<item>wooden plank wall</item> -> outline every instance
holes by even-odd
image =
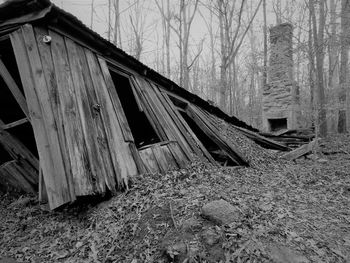
[[[187,166],[188,162],[186,157],[183,152],[180,148],[178,142],[174,141],[169,141],[146,146],[139,150],[141,158],[148,172],[153,173],[164,173],[170,169],[183,168]]]
[[[28,106],[39,154],[45,184],[51,209],[75,200],[77,196],[98,194],[105,192],[107,188],[113,192],[119,187],[127,186],[128,179],[141,171],[141,158],[133,145],[134,141],[114,89],[105,60],[97,57],[95,53],[64,36],[48,29],[39,27],[33,27],[28,24],[10,35],[20,73]],[[44,43],[42,37],[46,35],[51,35],[51,43]]]
[[[160,139],[165,144],[152,146],[141,150],[137,149],[119,98],[105,60],[89,49],[78,44],[69,38],[50,29],[26,24],[10,35],[24,89],[30,117],[38,149],[44,182],[50,206],[53,209],[74,200],[79,196],[101,194],[108,190],[114,192],[119,188],[127,186],[129,178],[143,172],[164,172],[170,167],[183,168],[197,156],[203,160],[208,160],[214,164],[217,164],[179,113],[164,90],[146,78],[130,71],[129,80],[139,108],[147,117]],[[48,34],[51,38],[51,43],[44,43],[43,38]]]

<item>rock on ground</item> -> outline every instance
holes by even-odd
[[[233,222],[238,220],[240,217],[240,211],[235,207],[230,204],[226,201],[221,199],[222,200],[211,201],[213,202],[208,203],[202,207],[202,216],[207,219],[214,222],[215,223],[221,225],[225,224],[229,224]]]

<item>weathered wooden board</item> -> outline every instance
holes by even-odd
[[[2,126],[2,130],[3,128],[4,130],[13,128],[26,123],[29,122],[28,118],[24,118],[7,124],[3,124]]]
[[[172,110],[178,118],[178,119],[180,123],[184,128],[184,132],[187,133],[186,139],[187,138],[192,138],[194,141],[194,143],[190,143],[191,147],[192,145],[192,150],[197,154],[199,158],[202,158],[202,154],[209,160],[212,164],[217,164],[216,162],[201,142],[197,137],[178,111],[173,104],[170,99],[168,95],[164,92],[162,92],[162,94],[165,99],[168,103]],[[198,148],[201,150],[201,154],[195,149],[199,149]]]
[[[131,82],[133,89],[133,90],[137,95],[138,100],[143,104],[143,108],[145,113],[153,128],[154,129],[161,140],[166,141],[168,140],[167,134],[161,125],[157,117],[157,113],[153,110],[151,105],[144,93],[146,91],[143,91],[144,89],[143,85],[141,85],[139,80],[135,76],[131,76]]]
[[[137,149],[134,142],[129,142],[128,144],[131,152],[135,161],[137,168],[139,174],[143,174],[143,173],[147,172],[147,170],[142,160],[138,150]]]
[[[101,68],[106,84],[106,85],[116,113],[118,118],[119,124],[122,130],[125,142],[134,142],[134,139],[132,134],[127,120],[123,109],[119,98],[116,89],[115,84],[114,84],[107,65],[105,60],[99,57],[99,61]]]
[[[179,146],[177,142],[169,142],[166,146],[169,150],[177,164],[178,167],[181,168],[186,168],[189,163],[189,161],[186,156],[183,152]]]
[[[116,178],[116,183],[120,186],[127,186],[129,178],[137,174],[137,168],[128,144],[124,140],[121,128],[111,99],[97,58],[90,50],[85,49],[85,53],[87,58],[93,84],[99,100],[100,109],[99,110],[103,121],[107,136],[109,149],[111,154],[113,164]]]
[[[14,51],[29,110],[30,119],[32,124],[37,145],[40,159],[42,163],[43,174],[45,179],[45,183],[48,194],[49,202],[51,209],[58,207],[68,202],[75,200],[75,194],[69,187],[71,180],[68,179],[64,168],[59,141],[55,129],[55,123],[53,119],[51,106],[44,98],[48,98],[46,83],[43,77],[43,69],[40,67],[41,63],[32,27],[26,24],[22,29],[11,33],[11,41]],[[38,100],[37,91],[43,100]]]
[[[66,43],[68,56],[76,98],[77,106],[79,110],[84,140],[84,144],[86,148],[87,158],[88,158],[87,163],[89,169],[87,170],[88,174],[86,174],[91,185],[94,193],[101,193],[105,192],[105,185],[108,184],[108,188],[113,189],[115,185],[110,185],[108,181],[105,181],[106,175],[105,176],[106,171],[103,165],[103,158],[101,157],[101,153],[98,149],[97,145],[98,145],[97,139],[98,137],[93,116],[93,107],[91,107],[87,93],[87,84],[83,75],[83,68],[82,64],[85,62],[78,52],[78,46],[73,41],[68,38],[64,38]]]
[[[180,130],[182,129],[181,125],[177,125],[177,119],[173,111],[169,107],[169,106],[166,102],[163,97],[160,93],[159,89],[155,84],[151,83],[150,82],[151,88],[151,92],[154,92],[155,96],[155,99],[157,99],[162,113],[165,117],[165,119],[169,124],[170,128],[171,128],[176,139],[181,147],[184,151],[188,159],[191,160],[192,158],[193,151],[191,147],[185,137],[186,134],[182,131]]]
[[[43,119],[50,130],[49,134],[52,138],[50,142],[51,143],[50,147],[52,148],[51,153],[55,155],[56,161],[55,165],[59,168],[60,173],[65,173],[70,191],[72,196],[75,196],[72,173],[68,151],[66,144],[66,136],[64,131],[63,122],[60,99],[58,95],[58,88],[55,73],[54,65],[52,59],[51,46],[39,40],[42,40],[44,36],[49,34],[47,29],[40,27],[35,27],[34,30],[36,42],[38,48],[43,71],[47,85],[46,88],[40,88],[38,100],[40,97],[46,119]],[[45,184],[45,175],[43,160],[41,160],[41,164],[44,181],[43,188],[48,188]]]
[[[4,149],[8,152],[11,157],[16,160],[21,160],[29,165],[28,169],[34,170],[33,173],[36,171],[36,173],[38,172],[39,164],[39,163],[37,159],[27,148],[23,143],[2,128],[3,124],[2,120],[0,118],[0,143]],[[38,180],[37,175],[33,180],[33,184],[38,183]]]
[[[6,163],[0,166],[0,184],[6,185],[7,184],[12,187],[14,188],[18,188],[23,191],[27,193],[36,193],[36,187],[30,183],[27,179],[33,177],[37,176],[37,174],[30,174],[31,171],[26,170],[20,163],[14,160]]]
[[[148,172],[153,173],[155,173],[160,172],[160,168],[157,162],[151,147],[147,148],[146,148],[139,151],[141,158],[144,164],[147,168]]]
[[[77,196],[93,194],[93,188],[91,184],[92,179],[89,170],[88,154],[86,148],[79,110],[77,103],[81,98],[77,99],[74,86],[65,42],[63,36],[52,31],[48,31],[52,39],[50,46],[51,46],[52,58],[54,66],[58,90],[58,96],[60,100],[60,109],[62,113],[63,123],[59,123],[63,125],[66,138],[66,146],[68,150],[68,154],[70,159],[70,164],[72,172],[74,191]]]
[[[160,169],[161,173],[165,173],[169,168],[169,166],[172,164],[166,158],[163,151],[162,150],[162,146],[158,145],[160,144],[156,144],[150,147],[152,150],[154,154],[156,160]]]
[[[94,138],[90,143],[96,144],[90,146],[97,148],[95,163],[96,168],[100,167],[100,172],[99,174],[104,182],[107,186],[110,191],[114,192],[115,190],[114,166],[112,160],[111,154],[108,145],[108,141],[106,132],[102,118],[99,109],[97,105],[100,105],[100,101],[97,96],[90,72],[87,59],[85,53],[85,49],[77,44],[76,47],[79,59],[79,63],[82,68],[81,73],[84,81],[86,94],[87,98],[84,104],[88,104],[88,108],[91,110],[91,114],[92,122],[88,124],[88,132],[90,132]],[[91,118],[88,115],[87,118]]]
[[[182,132],[184,136],[187,140],[189,145],[191,146],[192,150],[198,157],[203,159],[202,156],[203,154],[211,163],[216,164],[215,160],[214,160],[206,149],[196,136],[178,111],[175,107],[172,102],[168,96],[165,92],[161,92],[161,94],[165,101],[169,107],[169,112],[173,112],[175,116],[174,115],[174,120],[178,120],[176,122],[179,128]]]
[[[15,99],[26,116],[29,118],[29,113],[27,104],[26,100],[9,71],[1,59],[1,56],[0,58],[0,77],[2,77],[9,89],[13,95]]]
[[[243,155],[239,152],[237,148],[227,141],[221,136],[219,131],[215,126],[211,124],[211,120],[208,118],[195,107],[197,106],[188,105],[187,109],[186,110],[187,113],[198,126],[205,132],[207,136],[213,140],[226,154],[231,157],[232,161],[233,161],[238,165],[248,165],[248,162],[244,159]]]
[[[316,139],[307,144],[303,145],[300,147],[292,151],[288,152],[283,155],[282,154],[282,158],[289,160],[294,160],[298,158],[306,155],[312,152],[317,144],[317,143],[319,140],[320,139]]]

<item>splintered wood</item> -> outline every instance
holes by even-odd
[[[298,148],[294,150],[283,155],[282,154],[282,158],[289,160],[294,160],[298,158],[306,155],[312,152],[315,148],[319,139],[315,140],[313,140],[313,141]]]

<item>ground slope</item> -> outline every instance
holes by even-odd
[[[0,209],[0,256],[15,258],[20,262],[172,262],[350,262],[350,140],[348,136],[325,140],[321,148],[327,155],[314,156],[308,160],[299,160],[295,163],[277,161],[274,154],[265,153],[268,157],[263,165],[259,166],[265,159],[251,158],[255,163],[254,168],[218,168],[206,164],[196,163],[186,170],[172,171],[165,175],[145,175],[135,180],[130,191],[94,206],[81,205],[57,212],[47,212],[33,201],[21,203],[6,195],[1,198]],[[201,209],[204,204],[221,198],[235,207],[238,217],[229,225],[217,225],[201,217]]]

